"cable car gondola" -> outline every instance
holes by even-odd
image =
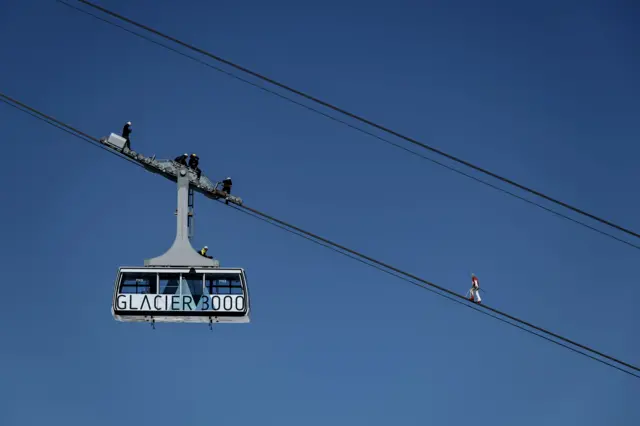
[[[248,311],[248,296],[245,273],[243,269],[193,267],[189,268],[153,266],[149,267],[121,267],[118,272],[113,311],[114,317],[119,321],[162,322],[249,322]]]
[[[190,187],[190,178],[195,179],[194,172],[181,166],[177,172],[178,195],[177,226],[176,238],[171,248],[161,256],[145,260],[145,267],[119,267],[115,283],[112,305],[112,315],[117,321],[130,322],[229,323],[249,323],[250,304],[246,274],[243,268],[220,268],[218,260],[202,256],[193,249],[189,240],[193,225],[193,193]],[[119,138],[112,134],[109,139]]]

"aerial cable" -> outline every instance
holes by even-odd
[[[244,205],[232,208],[241,209],[255,216],[261,218],[300,236],[314,240],[335,251],[340,251],[352,258],[357,257],[359,261],[415,285],[466,305],[479,312],[483,309],[485,313],[494,318],[564,347],[578,353],[636,377],[640,378],[640,376],[613,364],[576,349],[538,333],[528,330],[525,326],[536,330],[589,352],[612,361],[633,370],[640,372],[640,368],[576,342],[486,305],[469,305],[470,303],[466,298],[450,290],[389,265],[341,245],[259,211]],[[94,142],[100,143],[100,140],[54,118],[32,108],[0,92],[0,100],[9,104],[13,103],[21,107],[16,109],[34,116],[40,116],[44,122],[66,131],[89,143]],[[502,316],[511,320],[511,322],[490,313],[489,312]],[[446,294],[437,293],[434,288]],[[116,155],[124,160],[124,156]]]
[[[366,260],[372,263],[380,266],[444,292],[456,298],[467,301],[465,297],[448,289],[387,264],[334,242],[285,222],[243,204],[240,208],[244,209],[270,220],[337,248]],[[593,349],[540,327],[489,306],[483,304],[477,306],[503,316],[516,322],[544,333],[570,344],[621,364],[627,367],[640,372],[640,368],[624,362]]]
[[[579,354],[631,375],[640,379],[640,375],[633,373],[618,366],[572,347],[565,343],[550,338],[541,333],[536,332],[516,323],[507,320],[489,312],[479,309],[476,305],[464,302],[451,296],[437,291],[423,284],[414,281],[398,273],[390,271],[374,263],[370,263],[345,251],[342,251],[331,245],[315,239],[304,233],[296,231],[276,222],[273,222],[263,216],[230,204],[229,206],[238,211],[295,235],[322,246],[342,255],[357,261],[375,269],[409,283],[417,287],[435,294],[463,306],[474,310],[480,313],[529,333]],[[221,199],[216,201],[222,203]]]
[[[142,34],[138,33],[118,24],[98,16],[92,13],[67,3],[62,0],[55,0],[62,4],[101,21],[121,29],[131,34],[185,57],[228,76],[299,106],[367,135],[405,151],[422,159],[426,160],[499,191],[567,220],[593,231],[629,246],[640,250],[640,246],[634,244],[559,212],[554,210],[495,185],[426,156],[409,149],[388,139],[382,137],[374,133],[358,127],[348,122],[332,116],[320,110],[304,104],[268,88],[264,87],[221,68],[204,61],[194,56],[187,54],[155,40]]]
[[[640,234],[561,201],[476,165],[418,141],[410,137],[376,123],[298,90],[207,51],[184,42],[145,25],[137,22],[85,0],[77,0],[80,2],[114,17],[150,32],[196,52],[202,54],[245,73],[251,75],[271,84],[285,90],[363,123],[404,140],[463,165],[544,199],[632,236],[640,239]],[[57,1],[82,12],[87,13],[81,9],[74,7],[61,0]],[[314,109],[298,103],[293,102],[313,111],[318,112]],[[322,113],[323,116],[345,123]],[[109,21],[99,18],[105,22],[115,25]],[[150,40],[133,32],[128,32]],[[160,43],[152,41],[157,44],[166,47],[168,47]],[[223,71],[227,76],[231,73]],[[267,90],[254,84],[252,85]],[[358,130],[355,126],[349,126]],[[281,95],[277,96],[287,99]],[[177,52],[185,56],[190,56]]]
[[[25,113],[26,113],[37,119],[45,122],[73,136],[107,152],[131,163],[139,167],[144,168],[141,164],[104,146],[100,141],[63,123],[54,118],[35,110],[28,106],[4,94],[0,93],[0,100],[6,104]]]
[[[90,12],[69,4],[62,0],[55,0],[71,8],[129,33],[194,61],[202,65],[266,92],[277,97],[318,114],[367,135],[405,151],[420,158],[428,161],[513,197],[581,226],[634,248],[640,250],[640,246],[620,238],[559,212],[516,194],[498,186],[419,153],[374,133],[356,126],[344,120],[339,119],[320,110],[304,104],[291,98],[239,76],[233,73],[204,61],[192,55],[187,54],[176,49],[137,32],[131,30],[114,22],[107,20]]]

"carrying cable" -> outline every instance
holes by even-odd
[[[450,290],[389,265],[312,233],[245,205],[237,206],[230,204],[233,208],[265,221],[337,252],[415,285],[499,320],[580,354],[638,378],[640,375],[622,368],[612,363],[595,357],[597,355],[636,371],[640,373],[640,368],[581,344],[486,305],[473,304],[464,297]],[[100,140],[54,118],[30,107],[0,92],[0,100],[49,124],[81,139],[89,143],[100,142]],[[589,354],[570,346],[565,343],[578,347],[594,355]],[[550,336],[565,342],[564,344],[542,334]],[[118,157],[123,159],[127,158],[111,150]],[[544,333],[540,334],[526,328],[528,327]],[[512,321],[508,321],[499,316],[507,318]],[[110,150],[105,145],[101,147]]]
[[[532,194],[632,236],[640,239],[640,234],[566,203],[556,199],[478,166],[435,148],[350,112],[298,90],[204,50],[170,36],[85,0],[78,0],[79,2],[152,33],[248,74],[337,112],[389,134],[402,139],[422,148],[442,156]],[[255,84],[249,83],[254,86],[318,113],[362,132],[368,134],[414,154],[420,156],[416,153],[335,118],[292,100]],[[129,32],[173,51],[202,63],[203,61],[191,57],[167,46],[147,38],[71,5],[61,0],[56,1],[84,13],[91,15],[103,21],[119,27]],[[580,224],[590,229],[595,230],[634,247],[639,248],[632,244],[551,210],[504,190],[503,192],[542,208],[545,210]],[[209,66],[243,81],[247,81],[227,72],[207,64]],[[477,179],[480,182],[499,190],[499,188]]]
[[[201,64],[225,75],[240,81],[289,102],[318,114],[383,142],[405,151],[420,158],[428,161],[513,197],[581,226],[629,246],[634,248],[640,250],[640,246],[632,243],[573,218],[567,215],[554,210],[534,201],[530,200],[498,186],[419,153],[369,131],[356,126],[346,121],[332,116],[320,110],[304,104],[291,98],[239,76],[221,68],[204,61],[194,56],[182,52],[158,41],[113,22],[70,4],[62,0],[55,0],[64,5],[129,33]]]
[[[453,297],[468,303],[468,300],[463,296],[450,290],[416,276],[370,257],[329,240],[309,232],[257,210],[249,207],[244,204],[240,207],[264,218],[287,227],[322,242],[341,250],[352,254],[379,266],[386,269],[393,271],[408,278],[419,282],[446,293]],[[477,306],[505,317],[511,320],[556,338],[570,344],[621,364],[636,371],[640,372],[640,368],[624,362],[605,354],[540,327],[484,304],[478,304]]]
[[[633,373],[611,363],[598,358],[594,356],[576,349],[566,344],[550,338],[542,334],[526,328],[516,323],[512,322],[486,311],[479,309],[476,305],[464,302],[449,295],[441,293],[423,284],[415,282],[408,278],[395,272],[390,271],[374,263],[370,263],[356,256],[340,250],[327,243],[315,239],[305,233],[296,231],[264,217],[260,214],[253,213],[249,210],[233,205],[229,205],[236,210],[290,233],[305,239],[368,266],[407,282],[417,287],[435,294],[463,306],[474,310],[482,314],[490,317],[548,341],[611,367],[640,379],[640,375]],[[222,203],[221,199],[216,201]]]
[[[38,111],[4,94],[0,93],[0,101],[12,107],[28,114],[37,119],[45,122],[75,137],[122,159],[126,160],[135,165],[144,169],[144,166],[132,159],[108,148],[103,145],[99,140],[92,137],[57,120],[56,119]]]

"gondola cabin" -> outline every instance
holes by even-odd
[[[176,176],[178,195],[176,215],[177,225],[175,239],[172,246],[162,255],[146,260],[143,267],[120,267],[116,278],[112,303],[112,315],[116,320],[126,322],[138,322],[211,323],[248,323],[250,307],[247,281],[244,268],[221,268],[219,261],[195,251],[189,240],[193,237],[194,203],[194,196],[191,180],[199,180],[195,172],[177,163],[168,162],[162,173]]]
[[[118,272],[113,299],[112,312],[116,320],[128,322],[249,323],[249,298],[245,272],[242,268],[228,268],[145,266],[147,267],[121,267]]]

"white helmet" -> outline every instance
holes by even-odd
[[[208,246],[204,246],[204,249],[207,250],[208,250]]]
[[[130,125],[132,124],[131,121],[128,121],[127,124]]]

